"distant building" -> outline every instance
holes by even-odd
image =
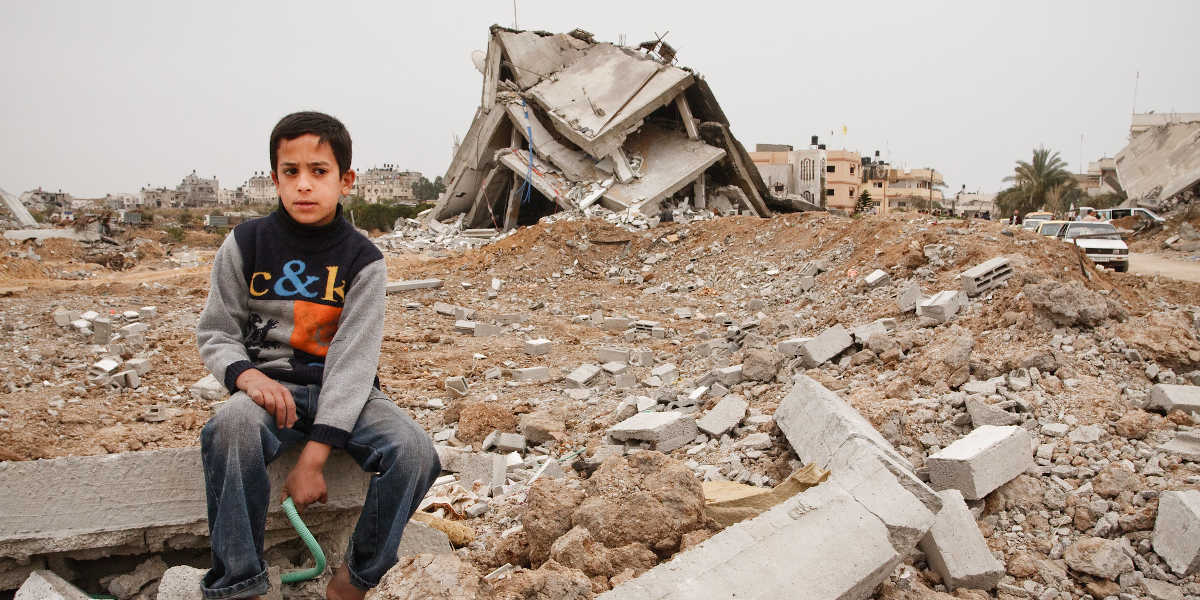
[[[242,186],[234,189],[227,189],[223,188],[219,190],[218,197],[218,204],[224,206],[237,205],[241,205],[246,203],[245,195]]]
[[[197,175],[195,169],[190,174],[184,177],[175,190],[180,193],[177,199],[181,207],[197,207],[218,205],[219,200],[219,182],[215,176],[210,179],[206,179]]]
[[[147,185],[140,190],[142,198],[143,206],[153,208],[167,208],[179,206],[179,193],[174,189],[163,187],[152,188]]]
[[[71,207],[73,198],[70,194],[61,191],[55,192],[44,191],[40,186],[39,188],[22,193],[19,198],[20,202],[30,210],[36,211],[57,210]]]
[[[1121,190],[1116,170],[1116,162],[1114,158],[1104,157],[1096,161],[1090,162],[1087,173],[1073,174],[1079,186],[1089,197],[1093,197],[1113,193],[1117,193]]]
[[[245,183],[242,187],[242,189],[246,202],[252,204],[276,204],[278,197],[275,186],[269,174],[263,171],[256,171]]]
[[[413,185],[423,177],[420,172],[398,170],[394,165],[386,164],[381,167],[374,167],[358,173],[351,194],[360,197],[367,203],[377,203],[381,201],[388,201],[411,204],[415,204],[416,200]]]
[[[756,144],[755,152],[751,152],[750,156],[767,186],[777,196],[791,194],[799,197],[808,202],[819,206],[823,205],[822,176],[826,166],[826,150],[816,146],[794,151],[790,145],[768,144]]]
[[[825,206],[829,209],[837,209],[853,212],[859,194],[863,185],[861,166],[861,158],[858,152],[843,150],[827,150],[826,155],[825,178]]]
[[[950,202],[950,207],[954,214],[969,218],[990,218],[994,219],[999,216],[995,211],[995,193],[969,192],[964,190],[954,194]]]

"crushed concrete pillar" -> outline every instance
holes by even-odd
[[[798,354],[802,359],[806,367],[810,368],[818,366],[830,360],[851,346],[853,342],[850,333],[840,324],[827,329],[817,336],[804,342],[800,345]]]
[[[943,581],[952,591],[956,588],[966,588],[986,590],[993,589],[1005,574],[1004,566],[992,554],[972,514],[966,505],[962,493],[952,488],[938,492],[942,502],[942,507],[932,527],[920,542],[920,548],[926,555],[929,566],[941,576]]]
[[[862,438],[871,442],[895,462],[911,470],[911,466],[865,418],[836,394],[805,374],[798,374],[793,378],[794,384],[791,390],[780,403],[774,414],[776,424],[785,435],[790,445],[804,463],[813,463],[825,468],[845,441],[852,438]]]
[[[14,600],[92,600],[89,595],[49,570],[34,570],[14,595]]]
[[[1192,489],[1183,491],[1167,491],[1160,494],[1159,506],[1152,538],[1153,549],[1179,577],[1189,575],[1200,569],[1200,538],[1197,534],[1200,530],[1200,491]]]
[[[693,418],[676,411],[660,412],[638,413],[608,429],[608,436],[616,442],[638,441],[651,443],[655,450],[666,453],[683,446],[693,440],[697,434],[697,427]]]
[[[797,494],[756,517],[733,525],[671,559],[599,596],[597,600],[694,600],[698,598],[743,598],[747,599],[796,598],[859,600],[868,598],[902,560],[889,541],[887,529],[880,520],[848,493],[835,485],[826,483]]]
[[[930,457],[926,461],[933,487],[938,490],[955,489],[961,491],[966,499],[973,500],[981,499],[992,491],[1011,480],[1033,465],[1032,441],[1028,431],[1018,426],[998,426],[986,425],[976,429]]]

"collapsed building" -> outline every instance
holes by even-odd
[[[439,221],[463,215],[462,228],[491,228],[503,232],[559,211],[587,209],[597,205],[614,212],[652,217],[667,207],[683,206],[725,214],[769,215],[774,210],[795,210],[809,206],[771,195],[743,145],[733,135],[729,122],[703,76],[676,64],[676,50],[659,38],[631,48],[593,40],[591,33],[578,29],[566,34],[516,30],[492,25],[482,66],[483,82],[479,106],[444,178],[447,188],[430,215]]]
[[[1148,113],[1133,115],[1130,131],[1130,141],[1116,156],[1116,170],[1122,186],[1133,204],[1160,211],[1170,210],[1180,202],[1190,202],[1200,191],[1200,113],[1172,113],[1162,114]]]

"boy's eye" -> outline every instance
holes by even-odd
[[[322,176],[327,173],[327,170],[323,168],[317,168],[313,170],[316,175]]]
[[[298,170],[294,168],[290,167],[289,168],[285,168],[283,171],[285,175],[293,175],[297,174]]]

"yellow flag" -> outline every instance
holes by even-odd
[[[842,128],[843,132],[843,136],[847,134],[847,126],[845,125],[844,124]]]

